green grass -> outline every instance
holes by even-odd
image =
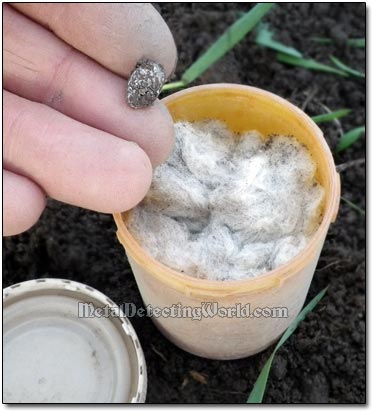
[[[365,74],[346,65],[337,58],[333,56],[330,56],[331,61],[340,69],[349,74],[360,78],[365,78]]]
[[[360,214],[365,216],[365,210],[364,210],[354,203],[347,199],[341,196],[341,200],[343,201],[353,209],[359,213]]]
[[[351,112],[351,109],[341,109],[328,113],[319,115],[312,117],[312,120],[317,124],[333,121],[333,120],[341,118],[347,115]]]
[[[349,39],[347,42],[347,44],[353,47],[361,48],[365,48],[366,44],[366,42],[365,38],[362,38],[358,39]]]
[[[366,44],[365,38],[360,38],[356,39],[348,39],[346,43],[348,45],[352,47],[361,48],[365,48],[365,42]],[[332,39],[323,37],[312,37],[311,40],[320,44],[322,44],[329,45],[334,43]]]
[[[273,360],[276,353],[282,345],[286,342],[306,316],[312,311],[327,292],[328,286],[321,291],[310,302],[298,315],[282,336],[271,355],[265,364],[258,378],[255,383],[253,388],[247,400],[247,403],[261,403],[264,395],[268,378]]]
[[[342,135],[339,141],[336,150],[337,154],[338,153],[348,148],[358,140],[365,131],[365,126],[361,126],[353,129]]]
[[[209,68],[228,52],[249,33],[272,8],[276,4],[272,3],[259,3],[241,17],[226,30],[188,69],[184,73],[179,81],[167,84],[163,87],[163,91],[175,89],[184,87],[199,77]]]
[[[347,77],[349,75],[345,71],[320,63],[315,60],[302,58],[291,56],[281,53],[277,54],[277,60],[283,63],[290,65],[301,67],[312,70],[329,73],[338,75],[343,77]]]
[[[255,42],[259,45],[263,46],[288,55],[296,57],[302,57],[302,55],[299,51],[294,48],[287,46],[280,42],[273,40],[274,33],[269,28],[268,24],[260,24],[258,28],[256,37]]]

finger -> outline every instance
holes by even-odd
[[[27,178],[3,169],[3,235],[6,236],[18,234],[28,229],[37,222],[45,207],[45,195],[39,187]]]
[[[4,164],[7,169],[30,178],[43,188],[47,194],[58,200],[86,208],[109,213],[123,211],[133,207],[144,197],[149,188],[152,175],[152,167],[147,155],[137,144],[126,141],[73,120],[54,110],[38,103],[31,102],[8,92],[4,92],[4,137],[3,156]]]
[[[6,89],[31,100],[47,104],[67,115],[89,125],[130,141],[135,141],[146,151],[154,166],[164,162],[172,150],[174,142],[174,131],[171,117],[163,105],[157,101],[155,105],[143,110],[133,110],[127,104],[125,97],[125,81],[82,54],[73,49],[44,28],[4,4],[4,62],[3,71],[4,85]]]
[[[158,12],[148,3],[45,3],[41,4],[35,3],[13,3],[13,7],[45,26],[66,42],[114,72],[127,78],[135,67],[137,61],[145,57],[160,63],[164,68],[168,76],[173,72],[177,57],[175,44],[170,30]]]

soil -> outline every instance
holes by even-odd
[[[327,296],[306,319],[276,355],[263,402],[268,403],[364,403],[366,374],[365,355],[365,270],[366,221],[364,216],[342,201],[337,221],[330,228],[309,293],[308,300],[329,284]],[[84,282],[104,292],[117,303],[132,302],[138,305],[143,304],[131,270],[115,234],[116,229],[112,217],[51,201],[38,224],[24,234],[4,239],[4,286],[39,277],[62,277]],[[334,149],[341,132],[365,124],[365,80],[340,77],[277,64],[275,52],[255,45],[251,34],[206,73],[195,84],[225,82],[248,84],[269,90],[295,103],[311,115],[325,113],[325,106],[332,110],[351,107],[352,112],[338,124],[320,125],[330,146]],[[132,322],[138,334],[146,356],[149,379],[147,401],[151,403],[244,403],[258,375],[273,347],[252,357],[233,361],[213,361],[193,356],[179,349],[163,337],[148,318],[133,318]],[[333,54],[347,64],[361,71],[365,71],[365,50],[346,46],[345,39],[365,37],[365,3],[281,3],[265,19],[276,32],[277,39],[322,62],[329,63],[329,55]],[[156,5],[173,32],[179,51],[179,60],[175,80],[236,18],[253,6],[243,3],[165,3]],[[343,196],[365,210],[365,163],[356,163],[341,172]],[[350,148],[335,157],[336,165],[365,158],[365,137],[361,139]],[[334,44],[325,46],[311,41],[312,36],[333,38]]]

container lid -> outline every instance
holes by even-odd
[[[117,305],[102,293],[86,285],[74,281],[58,279],[39,279],[19,283],[3,290],[3,402],[8,403],[120,403],[145,401],[147,380],[144,356],[137,336],[131,324]]]

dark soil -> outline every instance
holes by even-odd
[[[275,357],[264,401],[268,403],[365,403],[365,360],[365,218],[342,201],[337,221],[330,229],[309,294],[308,300],[329,284],[329,291],[322,303],[307,318]],[[20,281],[41,277],[59,277],[77,280],[97,288],[119,303],[130,302],[141,305],[141,297],[123,251],[115,236],[115,225],[111,217],[50,201],[39,223],[28,232],[4,241],[4,287]],[[148,318],[134,318],[132,322],[138,333],[147,361],[149,382],[147,402],[155,403],[244,403],[272,348],[253,357],[233,361],[215,361],[199,358],[182,351],[163,337]],[[196,83],[232,82],[257,86],[271,91],[290,100],[312,115],[324,112],[323,105],[331,109],[350,108],[354,111],[340,122],[344,131],[365,124],[365,80],[339,77],[286,66],[276,62],[275,52],[254,45],[253,36],[248,36]],[[276,31],[279,40],[322,62],[329,63],[328,56],[333,54],[352,67],[365,71],[365,50],[347,47],[345,39],[365,37],[365,3],[300,3],[294,4],[280,4],[265,18]],[[179,78],[183,72],[217,36],[243,12],[247,11],[252,5],[235,3],[168,3],[156,5],[171,28],[179,50],[179,62],[175,78]],[[356,164],[341,172],[343,196],[365,210],[365,164]],[[334,157],[337,165],[365,157],[365,139],[362,138],[348,150]],[[341,132],[339,125],[322,126],[330,146],[334,148]],[[311,41],[310,36],[331,37],[336,43],[330,46],[320,45]],[[203,374],[207,382],[192,377],[191,370]]]

